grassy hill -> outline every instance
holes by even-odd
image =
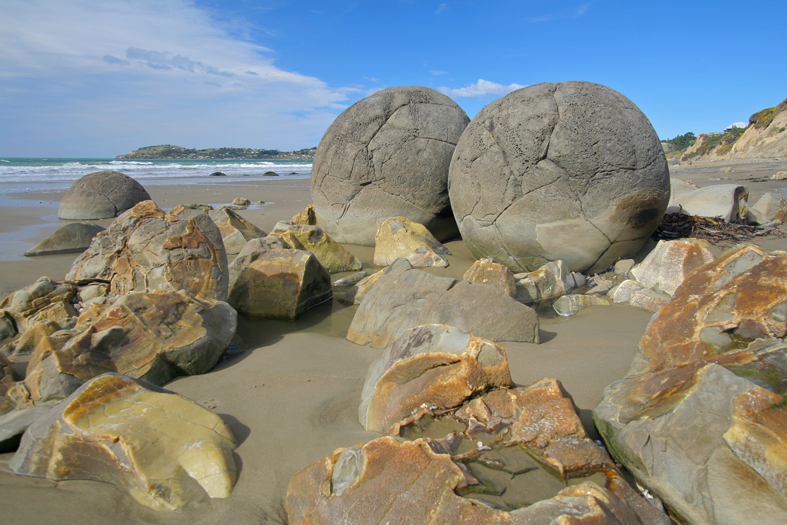
[[[181,159],[185,160],[194,159],[216,159],[220,160],[245,159],[288,160],[303,159],[313,159],[316,148],[310,148],[294,151],[281,151],[274,149],[226,148],[190,149],[170,144],[144,147],[116,157],[118,159]]]

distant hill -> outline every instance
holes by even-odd
[[[668,158],[679,158],[683,160],[695,159],[712,160],[779,158],[787,158],[787,98],[777,106],[761,110],[751,116],[748,125],[744,128],[733,128],[722,133],[701,134],[695,138],[690,133],[662,143]],[[686,144],[688,135],[692,139],[689,145]]]
[[[251,159],[264,160],[286,160],[313,159],[317,148],[310,148],[294,151],[281,151],[274,149],[228,148],[189,149],[174,145],[160,145],[144,147],[116,157],[116,159],[169,159],[198,160],[202,159],[213,160]]]

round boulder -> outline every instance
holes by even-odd
[[[370,246],[374,246],[377,219],[402,216],[425,226],[438,240],[446,240],[458,234],[451,211],[447,191],[448,168],[456,143],[470,120],[464,111],[447,96],[428,88],[411,86],[385,89],[354,104],[335,119],[322,139],[315,155],[312,172],[311,193],[319,226],[338,242]]]
[[[68,190],[61,200],[58,212],[58,218],[65,219],[90,220],[95,219],[112,218],[140,202],[152,199],[147,191],[135,180],[119,172],[108,170],[104,170],[86,175],[77,180]]]
[[[564,260],[572,271],[597,272],[611,266],[617,259],[631,256],[639,250],[661,221],[670,196],[669,170],[657,134],[644,114],[626,97],[607,87],[586,82],[540,83],[513,92],[484,107],[467,127],[454,152],[449,173],[449,195],[456,221],[466,245],[477,258],[490,257],[515,272],[534,271],[549,261]]]

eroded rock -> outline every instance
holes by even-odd
[[[479,259],[470,267],[464,275],[462,279],[474,283],[481,283],[490,285],[499,289],[509,296],[516,298],[517,294],[516,280],[508,268],[495,262],[491,259]]]
[[[105,229],[101,226],[85,223],[72,223],[61,227],[24,254],[26,256],[32,256],[49,255],[67,253],[78,253],[83,251],[88,248],[94,236]]]
[[[693,240],[681,240],[669,241],[661,240],[642,262],[631,269],[630,273],[636,280],[646,288],[652,288],[667,295],[672,296],[677,288],[692,271],[714,260],[713,254],[707,249],[708,243],[703,241]]]
[[[356,257],[335,241],[321,229],[317,226],[302,224],[286,221],[279,221],[269,235],[279,237],[293,249],[304,250],[312,252],[329,273],[335,273],[361,270],[362,262]]]
[[[167,214],[149,200],[138,204],[118,217],[106,231],[96,236],[88,249],[73,263],[66,280],[103,279],[111,282],[111,291],[119,295],[133,291],[184,290],[192,295],[222,301],[227,299],[228,278],[227,259],[219,229],[205,212],[180,207]]]
[[[748,211],[748,205],[746,201],[749,191],[743,186],[732,184],[715,185],[699,188],[673,178],[672,183],[672,193],[666,213],[681,213],[685,215],[707,217],[719,217],[726,222],[736,222],[745,221]]]
[[[423,225],[410,220],[405,217],[400,216],[394,218],[378,219],[375,237],[374,266],[387,266],[400,257],[409,260],[414,267],[435,267],[444,268],[450,265],[446,256],[451,254]]]
[[[594,410],[594,419],[611,452],[648,488],[689,523],[777,523],[787,508],[787,493],[775,472],[784,472],[787,435],[780,426],[787,416],[782,397],[787,393],[787,324],[787,258],[771,255],[750,244],[730,251],[689,275],[675,292],[674,298],[653,317],[626,378],[607,387],[602,403]]]
[[[304,250],[286,249],[266,251],[241,270],[230,292],[228,301],[238,312],[250,317],[289,320],[293,320],[308,309],[329,301],[333,298],[330,274],[312,253]]]
[[[233,210],[226,207],[221,207],[207,212],[220,231],[225,250],[227,254],[236,254],[252,239],[266,236],[265,232],[260,229],[246,220]],[[177,210],[173,210],[173,215]]]
[[[576,281],[568,266],[563,260],[549,262],[537,270],[524,274],[516,274],[516,299],[524,303],[529,303],[556,298],[568,293],[577,286]]]
[[[78,479],[99,481],[114,484],[126,490],[137,502],[157,510],[173,510],[206,494],[212,498],[227,498],[232,491],[238,474],[232,452],[237,445],[234,437],[222,419],[188,399],[146,383],[117,374],[106,374],[91,380],[50,412],[36,420],[27,431],[9,466],[14,473],[45,478],[57,481]]]
[[[473,336],[448,325],[426,325],[410,329],[381,354],[370,366],[362,394],[359,415],[362,426],[371,431],[384,432],[393,424],[412,415],[419,407],[424,406],[439,410],[456,407],[476,393],[491,388],[513,386],[505,350],[492,342]]]
[[[150,199],[149,194],[137,181],[119,172],[108,170],[104,170],[86,175],[74,182],[61,199],[58,211],[58,217],[62,219],[92,220],[115,217],[139,203]]]

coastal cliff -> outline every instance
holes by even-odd
[[[163,145],[144,147],[116,157],[116,159],[181,159],[186,160],[217,159],[221,160],[242,159],[259,159],[282,160],[313,159],[316,148],[307,148],[295,151],[281,151],[273,149],[231,148],[224,147],[220,148],[190,149],[179,146],[167,144]]]

